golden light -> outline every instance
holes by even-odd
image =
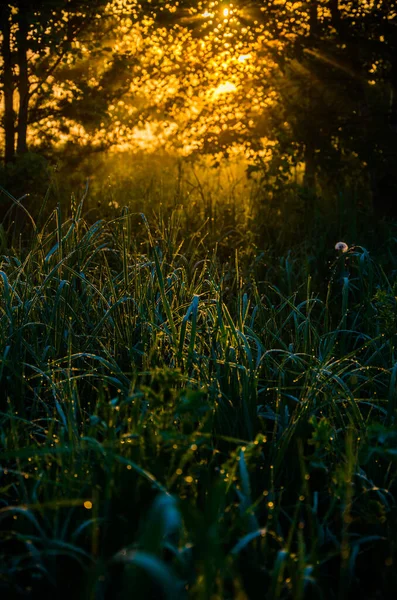
[[[137,25],[121,18],[114,38],[117,42],[119,51],[132,47],[143,60],[131,81],[130,88],[107,107],[107,114],[95,133],[78,122],[68,121],[68,133],[58,132],[60,143],[66,144],[71,137],[83,145],[100,146],[105,138],[114,153],[127,151],[131,148],[137,151],[153,152],[166,146],[187,155],[200,150],[204,140],[215,141],[227,128],[238,133],[231,123],[237,122],[236,127],[243,127],[245,122],[246,100],[250,118],[269,106],[269,96],[256,91],[256,80],[270,69],[268,58],[265,65],[257,59],[262,43],[255,35],[246,35],[254,24],[251,12],[245,8],[247,3],[225,0],[203,0],[182,20],[202,26],[202,36],[193,35],[189,27],[163,28],[152,28],[152,22],[140,19]],[[98,62],[97,73],[90,79],[93,90],[98,84],[102,72],[107,70],[108,53]],[[72,94],[69,84],[63,84],[58,95]],[[56,120],[48,120],[48,131],[57,127]],[[204,110],[208,102],[214,105],[212,111]],[[123,4],[126,0],[108,0]],[[248,98],[243,97],[243,91],[248,93]],[[247,127],[252,128],[254,121],[250,122]],[[139,117],[144,110],[145,117]]]
[[[236,85],[229,81],[225,81],[227,82],[222,83],[216,88],[213,90],[212,97],[215,99],[222,95],[235,92],[237,89]]]
[[[241,63],[243,63],[247,60],[251,59],[252,57],[252,55],[250,54],[239,55],[238,61]]]

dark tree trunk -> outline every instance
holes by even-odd
[[[329,0],[328,5],[331,15],[331,23],[332,25],[338,33],[340,33],[341,17],[339,7],[339,0]]]
[[[397,59],[395,57],[392,65],[390,77],[391,81],[390,103],[389,108],[389,124],[392,129],[394,133],[397,133]],[[396,54],[397,52],[397,46],[396,48]]]
[[[20,0],[18,4],[19,6],[18,22],[17,45],[17,51],[19,71],[18,82],[19,104],[17,131],[18,136],[17,141],[17,154],[23,154],[28,151],[27,140],[28,119],[29,97],[28,54],[28,36],[29,24],[27,10],[28,12],[28,3],[24,0]]]
[[[312,37],[316,36],[318,33],[319,26],[318,15],[318,4],[317,0],[312,0],[309,4],[309,16],[310,36]]]
[[[4,159],[6,164],[12,162],[15,156],[15,125],[14,102],[14,91],[13,68],[11,46],[11,18],[9,4],[0,6],[0,29],[2,33],[2,39],[1,50],[3,62],[3,84],[4,106],[4,116],[3,120],[5,135],[5,150]]]
[[[307,119],[308,127],[305,142],[304,157],[305,167],[303,184],[308,193],[308,199],[311,198],[310,203],[308,200],[307,212],[312,212],[312,200],[316,190],[316,176],[315,147],[315,133],[310,123],[310,114],[312,110],[313,102],[313,82],[309,79],[307,88],[308,112]],[[318,10],[318,1],[311,1],[309,8],[309,24],[310,26],[309,35],[313,42],[319,33]]]
[[[397,49],[395,46],[391,61],[391,65],[389,75],[389,102],[387,120],[387,128],[384,134],[384,141],[382,145],[382,153],[383,161],[382,168],[378,168],[372,169],[371,176],[371,183],[374,214],[379,218],[383,218],[397,220],[397,175],[395,166],[397,157]]]

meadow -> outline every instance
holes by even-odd
[[[124,208],[113,198],[114,214],[96,221],[86,214],[83,197],[68,206],[48,206],[33,216],[4,189],[3,194],[24,222],[15,236],[12,229],[2,230],[0,288],[0,588],[3,598],[148,599],[201,600],[394,598],[397,590],[396,429],[397,387],[397,261],[395,232],[390,224],[370,235],[354,230],[355,239],[339,239],[325,218],[303,240],[292,226],[282,228],[282,239],[263,227],[255,238],[252,216],[212,214],[200,222],[199,202],[207,197],[197,183],[197,205],[190,199],[167,210],[140,212]],[[339,240],[347,243],[346,251],[334,249]]]

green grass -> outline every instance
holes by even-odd
[[[393,598],[397,589],[396,453],[397,355],[396,275],[390,255],[388,273],[359,245],[342,255],[318,256],[314,275],[299,245],[281,258],[236,251],[225,264],[219,245],[206,243],[204,230],[189,233],[179,228],[178,214],[150,225],[144,215],[124,213],[113,221],[84,222],[81,203],[66,220],[58,207],[45,222],[27,220],[29,242],[3,247],[0,278],[0,588],[5,598],[70,597],[85,599],[130,598],[264,599]]]

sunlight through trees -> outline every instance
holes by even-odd
[[[2,98],[3,152],[7,163],[28,150],[50,153],[62,150],[76,156],[94,152],[144,150],[150,152],[161,149],[186,155],[199,152],[237,152],[280,181],[290,178],[291,170],[303,166],[303,186],[315,191],[322,179],[334,173],[365,173],[374,197],[389,197],[388,179],[395,190],[395,176],[387,158],[396,140],[397,106],[396,13],[391,2],[347,1],[282,2],[274,0],[265,3],[242,0],[234,2],[181,0],[176,2],[127,0],[61,1],[31,3],[22,0],[2,4],[1,21]]]

